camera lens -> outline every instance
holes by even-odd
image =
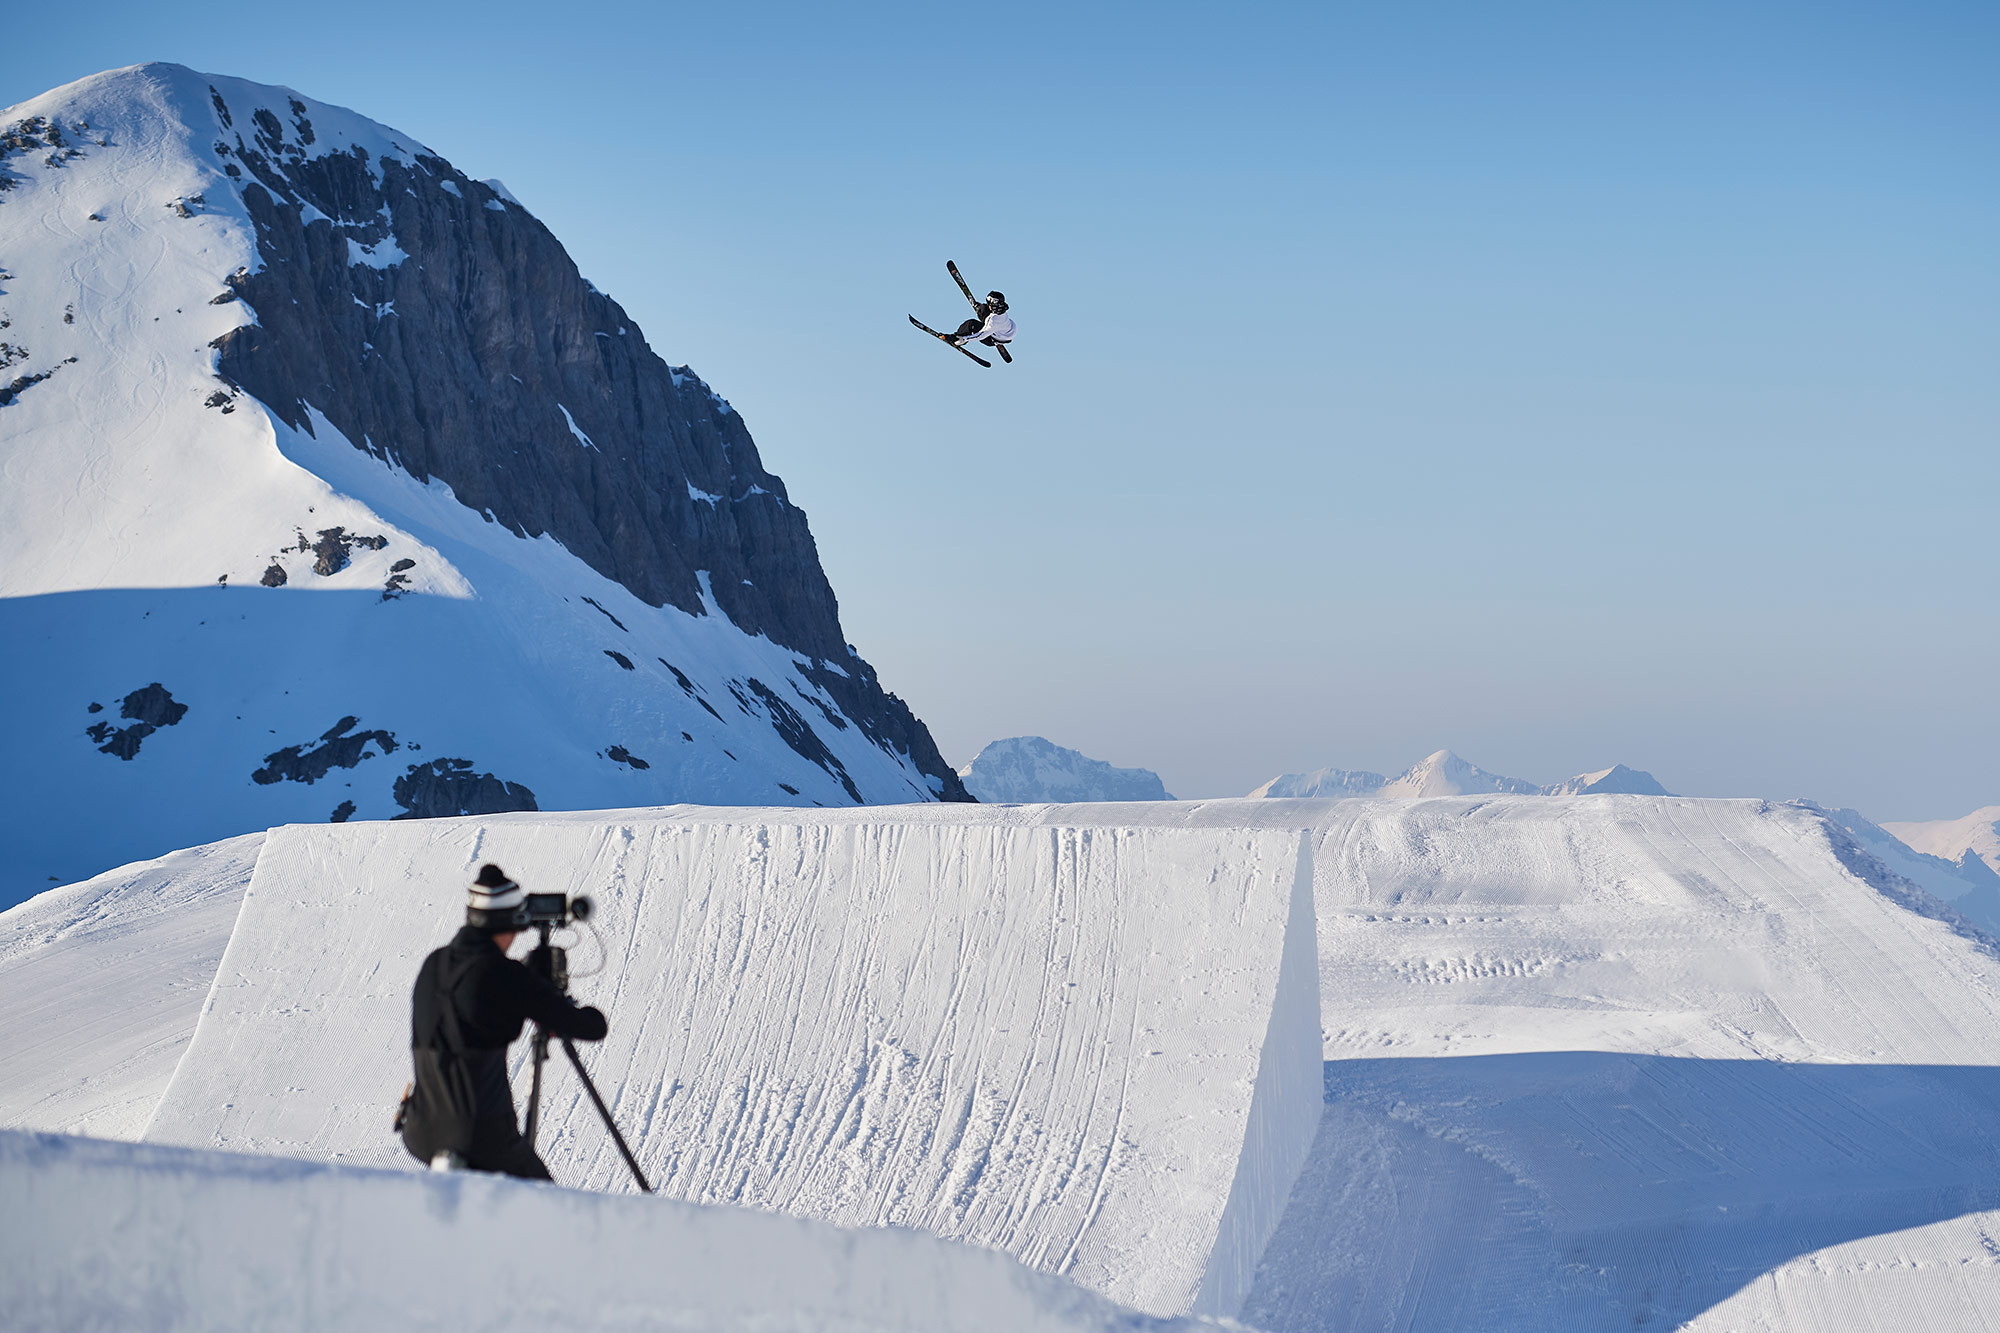
[[[577,895],[570,900],[570,913],[575,921],[584,921],[589,919],[594,909],[594,904],[590,897],[583,895]]]

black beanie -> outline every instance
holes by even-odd
[[[487,863],[481,867],[475,880],[468,890],[466,922],[469,926],[498,934],[521,929],[528,925],[524,891],[495,864]]]

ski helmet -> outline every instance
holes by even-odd
[[[990,291],[986,298],[986,304],[998,310],[1003,311],[1007,310],[1007,304],[1003,294],[998,291]]]

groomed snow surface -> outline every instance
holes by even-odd
[[[1504,795],[1480,798],[786,811],[663,810],[275,829],[241,891],[244,845],[186,853],[185,871],[135,866],[0,915],[0,1022],[15,1031],[30,966],[47,976],[161,954],[137,980],[113,976],[36,1015],[56,1056],[9,1062],[5,1124],[126,1134],[150,1099],[150,1140],[294,1162],[9,1137],[0,1152],[9,1200],[50,1189],[86,1216],[132,1219],[97,1250],[128,1256],[122,1273],[51,1258],[30,1284],[20,1260],[40,1238],[0,1245],[8,1293],[172,1291],[167,1264],[217,1265],[174,1192],[238,1191],[226,1209],[298,1220],[243,1232],[271,1300],[339,1279],[340,1236],[401,1274],[487,1235],[580,1233],[621,1261],[563,1298],[563,1321],[650,1327],[847,1327],[812,1265],[909,1272],[929,1295],[885,1292],[854,1327],[970,1327],[993,1304],[952,1255],[882,1223],[1008,1252],[1028,1267],[1006,1270],[1047,1327],[1117,1326],[1111,1305],[1049,1306],[1077,1286],[1145,1314],[1221,1313],[1269,1330],[2000,1328],[2000,945],[1884,867],[1818,811],[1753,801]],[[492,858],[538,889],[596,893],[609,957],[576,987],[611,1013],[612,1038],[585,1054],[667,1200],[636,1200],[569,1072],[557,1067],[543,1148],[559,1179],[610,1193],[416,1175],[387,1134],[386,1112],[406,1077],[407,991],[421,954],[450,933],[466,877]],[[117,885],[196,884],[190,900],[242,907],[205,1002],[174,982],[214,956],[214,933],[172,940],[162,911],[120,926]],[[786,1226],[768,1303],[733,1325],[696,1291],[762,1225]],[[136,1007],[168,1049],[176,1004],[184,1056],[136,1061],[112,1014]],[[304,1322],[342,1328],[379,1317],[351,1290]],[[102,1068],[115,1115],[69,1089]],[[8,1209],[10,1233],[41,1207]]]
[[[1139,1318],[1063,1280],[1030,1271],[1002,1256],[901,1229],[842,1229],[745,1209],[702,1208],[670,1201],[602,1196],[466,1173],[417,1175],[17,1132],[0,1132],[0,1172],[8,1191],[1,1219],[8,1328],[23,1333],[189,1329],[522,1330],[527,1333],[584,1327],[755,1333],[957,1329],[1028,1333],[1193,1329],[1197,1322]]]

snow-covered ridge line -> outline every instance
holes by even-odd
[[[358,1333],[405,1327],[697,1329],[758,1333],[773,1329],[1084,1333],[1214,1327],[1200,1320],[1151,1321],[999,1254],[903,1230],[849,1229],[742,1209],[588,1193],[471,1174],[411,1174],[0,1130],[0,1191],[7,1199],[5,1280],[9,1325],[21,1329],[160,1326],[162,1320],[214,1328],[303,1328]]]
[[[1490,793],[1501,794],[1563,796],[1602,794],[1670,795],[1651,774],[1619,764],[1545,786],[1487,772],[1447,750],[1439,750],[1392,779],[1374,772],[1331,768],[1274,777],[1248,794],[1253,798],[1337,798],[1359,796],[1413,798]]]

